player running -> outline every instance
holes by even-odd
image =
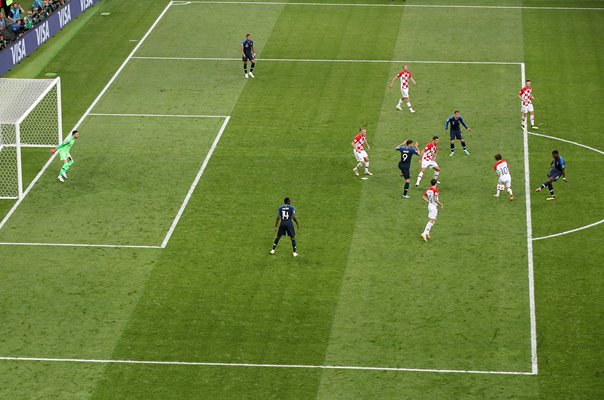
[[[245,38],[242,42],[241,48],[243,65],[245,79],[249,77],[254,78],[253,72],[255,67],[255,61],[256,57],[253,40],[251,38],[251,34],[247,33]],[[248,75],[247,64],[248,60],[251,62],[251,67]]]
[[[403,194],[402,195],[403,198],[407,199],[409,198],[408,193],[410,182],[410,171],[411,159],[414,154],[419,156],[419,150],[417,141],[414,146],[412,140],[408,140],[403,144],[401,144],[395,147],[395,150],[399,151],[401,155],[401,158],[398,164],[398,166],[405,181]]]
[[[552,168],[548,174],[547,173],[548,180],[540,185],[535,191],[539,192],[547,186],[549,190],[550,196],[545,200],[555,200],[555,196],[553,186],[553,182],[557,181],[561,176],[565,182],[568,182],[566,177],[565,170],[565,162],[564,160],[557,150],[553,150],[552,153],[553,159],[550,164]]]
[[[527,113],[530,113],[530,123],[532,129],[539,129],[535,124],[534,109],[532,101],[534,97],[532,93],[533,88],[530,80],[526,80],[525,85],[518,94],[518,96],[521,100],[521,106],[522,118],[521,127],[525,130],[526,124]]]
[[[432,227],[436,222],[438,211],[438,206],[444,209],[444,205],[439,201],[439,192],[437,188],[436,189],[437,182],[436,178],[431,180],[431,185],[425,192],[423,196],[423,200],[428,204],[428,216],[429,220],[426,225],[426,226],[420,237],[425,241],[432,238],[430,236],[430,231]]]
[[[454,154],[455,148],[455,139],[460,140],[464,153],[469,156],[470,154],[467,149],[465,141],[463,136],[461,132],[460,124],[471,133],[471,130],[465,123],[463,119],[460,114],[460,111],[456,110],[453,115],[448,118],[445,123],[445,130],[446,132],[449,128],[450,123],[450,154],[451,158]]]
[[[507,192],[509,193],[509,200],[512,201],[513,199],[513,193],[511,187],[511,176],[509,168],[507,161],[503,160],[501,154],[496,154],[495,156],[496,164],[494,165],[494,169],[498,175],[499,178],[498,181],[496,194],[493,196],[499,198],[500,192],[507,188]]]
[[[432,141],[427,144],[424,148],[420,155],[421,156],[420,161],[421,170],[419,172],[415,186],[418,187],[426,169],[430,168],[434,169],[434,174],[433,178],[437,180],[439,184],[438,179],[440,171],[440,168],[436,162],[437,153],[438,149],[439,137],[437,136],[433,136]]]
[[[354,153],[357,164],[353,171],[357,177],[359,174],[359,168],[364,165],[364,174],[370,176],[374,175],[369,171],[369,161],[367,153],[365,150],[366,145],[368,150],[371,150],[366,138],[366,128],[359,128],[359,134],[357,134],[352,142],[352,146],[354,150]]]
[[[408,65],[405,64],[402,71],[398,72],[392,79],[389,85],[391,89],[394,83],[397,78],[400,79],[400,83],[401,97],[398,102],[396,108],[397,109],[402,111],[402,103],[405,102],[408,108],[411,113],[415,113],[410,102],[409,89],[409,79],[415,86],[417,82],[413,79],[412,74],[408,69]]]
[[[277,236],[273,243],[273,247],[269,253],[274,255],[282,235],[287,234],[292,241],[292,247],[294,251],[294,257],[298,257],[296,246],[296,233],[292,219],[300,230],[300,225],[296,216],[296,211],[292,205],[289,196],[282,200],[284,204],[279,208],[276,221],[275,219],[275,232],[277,232]]]
[[[74,163],[74,161],[70,153],[71,148],[79,136],[79,132],[75,129],[65,140],[64,142],[57,147],[50,150],[51,154],[53,154],[58,151],[60,160],[63,162],[60,172],[57,178],[60,182],[64,182],[67,177],[67,172]]]

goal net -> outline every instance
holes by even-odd
[[[18,79],[0,78],[0,199],[19,199],[23,193],[22,161],[21,152],[23,147],[55,147],[61,142],[62,134],[61,105],[61,94],[60,79]]]

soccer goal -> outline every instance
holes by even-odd
[[[60,78],[52,79],[18,79],[0,78],[0,199],[19,199],[23,194],[22,159],[21,150],[25,147],[55,147],[62,141],[61,94]]]

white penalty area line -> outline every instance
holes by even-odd
[[[208,362],[159,361],[133,360],[112,360],[90,359],[64,358],[11,357],[6,357],[0,357],[0,360],[7,361],[53,362],[89,363],[110,364],[166,365],[187,366],[229,367],[268,368],[305,369],[357,370],[366,371],[384,371],[407,372],[442,373],[465,374],[515,375],[536,375],[532,372],[466,370],[440,369],[401,368],[391,367],[342,366],[334,365],[272,364],[250,363],[230,363]]]
[[[39,246],[62,247],[84,247],[107,248],[121,248],[144,249],[162,249],[162,246],[144,245],[129,245],[107,244],[85,244],[53,243],[47,243],[25,242],[0,242],[0,245],[25,246]]]
[[[531,355],[531,372],[536,375],[538,371],[537,338],[536,317],[535,294],[534,263],[532,229],[531,192],[530,185],[530,172],[529,151],[528,132],[525,125],[523,130],[524,167],[525,171],[525,193],[526,215],[527,247],[528,270],[529,290],[530,331]],[[526,72],[525,63],[520,64],[521,85],[524,85],[526,78]]]
[[[314,6],[337,7],[393,7],[398,8],[402,7],[407,8],[429,8],[462,9],[507,9],[552,10],[569,10],[592,11],[603,11],[604,8],[576,7],[548,7],[526,6],[491,6],[469,5],[441,5],[419,4],[354,4],[324,3],[288,2],[244,1],[192,1],[182,2],[174,2],[175,5],[202,4],[214,4],[218,5],[222,4],[231,5],[277,5],[300,6]]]
[[[316,63],[397,63],[420,64],[455,64],[478,65],[521,65],[521,62],[475,61],[459,61],[419,60],[378,60],[356,59],[306,59],[284,58],[258,58],[258,61],[265,62],[293,62]],[[241,58],[219,57],[174,57],[152,56],[135,56],[131,59],[144,60],[165,60],[188,61],[237,61],[241,62]]]

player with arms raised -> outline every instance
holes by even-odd
[[[416,86],[416,82],[413,77],[411,72],[408,69],[408,65],[405,64],[402,71],[398,72],[392,79],[389,85],[391,89],[394,83],[397,78],[400,79],[400,83],[401,97],[398,102],[396,108],[397,109],[402,111],[402,105],[405,101],[410,112],[413,113],[415,112],[410,102],[409,89],[409,81],[413,82]]]
[[[354,150],[354,155],[357,162],[356,167],[352,169],[356,176],[359,176],[359,169],[361,166],[365,166],[364,173],[366,175],[373,175],[369,170],[369,161],[367,153],[365,150],[365,145],[369,151],[371,149],[367,141],[366,135],[367,133],[365,128],[359,128],[359,134],[357,134],[352,142],[352,146]]]
[[[396,150],[400,152],[401,156],[398,166],[405,181],[403,194],[402,197],[406,199],[409,199],[408,193],[410,182],[410,168],[412,155],[419,155],[418,143],[416,142],[414,146],[412,140],[408,140],[403,144],[401,144],[395,147],[395,151]]]
[[[293,250],[293,256],[298,257],[295,235],[295,230],[292,221],[294,221],[299,230],[300,226],[296,217],[294,208],[291,204],[291,199],[287,196],[284,200],[284,204],[278,208],[278,215],[276,219],[274,230],[278,233],[274,241],[273,246],[269,253],[274,255],[279,241],[284,234],[290,236]]]
[[[436,162],[436,158],[438,149],[439,137],[434,135],[432,141],[427,144],[424,148],[420,155],[420,163],[421,169],[418,175],[417,180],[415,186],[418,187],[423,176],[427,168],[434,168],[434,174],[433,178],[437,180],[437,184],[440,171],[440,168]]]
[[[423,200],[428,204],[428,216],[429,220],[421,236],[424,241],[431,239],[430,235],[430,231],[432,227],[436,222],[438,211],[438,206],[444,209],[444,205],[439,201],[439,192],[437,188],[436,189],[437,182],[436,178],[431,180],[431,185],[425,192],[423,196]]]
[[[530,113],[530,123],[532,129],[539,129],[535,124],[534,109],[532,101],[534,97],[532,93],[533,88],[530,80],[526,80],[525,85],[518,94],[518,96],[521,100],[521,106],[522,118],[521,127],[525,130],[526,124],[527,113]]]
[[[496,194],[493,196],[499,198],[500,192],[507,188],[507,192],[509,193],[509,200],[512,201],[513,199],[513,193],[511,187],[511,176],[509,168],[507,161],[503,160],[501,154],[496,154],[495,157],[496,163],[493,167],[499,177],[498,181]]]

